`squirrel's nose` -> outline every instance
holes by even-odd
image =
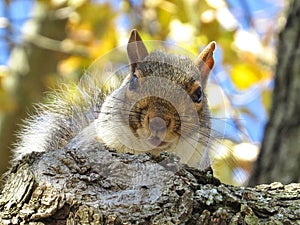
[[[154,132],[154,133],[158,132],[162,132],[164,133],[167,129],[167,122],[163,119],[160,117],[154,117],[149,119],[149,128],[152,133]]]

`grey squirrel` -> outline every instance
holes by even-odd
[[[208,153],[211,140],[211,126],[210,115],[205,90],[206,84],[210,71],[214,65],[213,52],[215,48],[215,42],[211,42],[194,61],[185,56],[167,53],[163,51],[155,50],[149,54],[140,36],[136,30],[132,30],[127,47],[127,54],[129,59],[130,71],[120,86],[114,90],[107,90],[92,80],[87,88],[77,88],[74,94],[70,97],[67,90],[52,93],[48,104],[41,104],[37,106],[37,113],[26,120],[18,136],[18,140],[14,152],[14,159],[17,160],[34,151],[39,152],[49,151],[72,145],[75,140],[84,142],[93,141],[101,142],[110,149],[114,149],[118,152],[127,152],[136,153],[147,152],[156,155],[164,151],[175,152],[185,164],[203,169],[210,166]]]

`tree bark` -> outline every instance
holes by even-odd
[[[279,38],[277,56],[278,60],[276,69],[275,80],[275,86],[273,96],[273,103],[270,114],[270,118],[265,130],[264,138],[259,156],[254,169],[253,174],[250,180],[250,184],[254,185],[260,183],[269,183],[275,181],[279,181],[283,183],[300,182],[300,119],[300,101],[299,99],[300,87],[300,28],[299,24],[300,18],[300,1],[295,0],[291,2],[285,27],[280,34]]]
[[[134,155],[128,154],[119,154],[107,150],[99,143],[93,143],[59,150],[41,153],[33,153],[15,164],[7,175],[5,184],[0,197],[0,224],[28,224],[32,225],[55,224],[91,224],[120,225],[137,224],[144,225],[165,224],[208,225],[217,224],[221,225],[232,224],[300,224],[300,184],[283,185],[279,183],[258,186],[254,188],[232,186],[223,184],[213,177],[211,169],[203,172],[181,164],[176,156],[164,154],[156,157],[145,154]]]

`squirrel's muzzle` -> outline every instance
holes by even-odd
[[[149,118],[149,128],[152,134],[161,133],[165,133],[167,129],[167,127],[169,123],[162,118],[160,117],[152,117],[154,118]]]

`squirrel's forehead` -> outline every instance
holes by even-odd
[[[160,61],[155,62],[151,61],[145,61],[142,63],[138,64],[137,69],[141,71],[141,75],[142,77],[146,77],[150,76],[166,78],[173,81],[177,81],[181,83],[190,82],[194,81],[199,79],[200,75],[200,73],[197,68],[196,66],[191,63],[190,64],[184,63],[172,63]]]

